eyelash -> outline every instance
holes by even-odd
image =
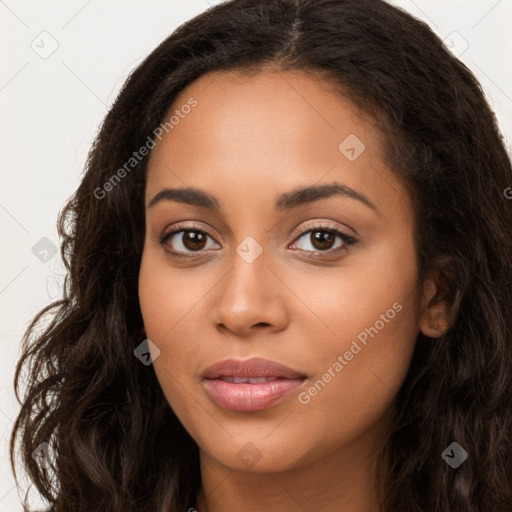
[[[323,251],[302,251],[309,253],[332,256],[347,250],[349,246],[356,244],[357,240],[352,236],[332,227],[324,225],[314,225],[306,227],[303,231],[302,230],[294,240],[293,244],[307,234],[315,231],[329,233],[340,237],[343,243],[340,247]],[[214,240],[214,239],[209,233],[202,229],[195,228],[190,226],[177,225],[175,229],[165,234],[160,238],[159,242],[167,253],[174,258],[193,258],[202,254],[200,253],[209,251],[198,251],[190,253],[184,253],[167,249],[164,244],[174,235],[179,233],[192,232],[200,233],[206,235]]]

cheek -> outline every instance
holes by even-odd
[[[401,243],[376,245],[369,249],[350,256],[340,271],[332,272],[328,279],[325,272],[319,273],[315,278],[303,277],[298,280],[295,292],[302,297],[310,309],[321,322],[317,336],[309,339],[316,339],[314,347],[304,345],[304,352],[309,353],[316,380],[303,396],[303,402],[315,403],[315,416],[322,417],[332,416],[332,405],[335,404],[363,422],[372,421],[389,406],[400,387],[409,367],[418,331],[418,313],[416,301],[418,287],[416,258],[414,248],[409,238],[404,237]],[[302,332],[309,332],[305,324]]]
[[[394,246],[383,246],[367,252],[333,282],[322,302],[317,302],[319,314],[335,335],[323,337],[324,342],[315,347],[317,379],[303,396],[303,403],[313,404],[318,422],[333,420],[333,403],[338,410],[334,414],[348,430],[358,431],[372,424],[390,406],[404,379],[409,367],[418,331],[418,315],[416,300],[418,287],[416,260],[413,246],[405,243]]]
[[[201,342],[204,346],[204,330],[209,317],[205,309],[205,298],[215,284],[210,272],[195,269],[193,278],[185,269],[173,269],[159,254],[148,252],[143,254],[139,277],[139,299],[146,335],[160,350],[159,356],[153,361],[154,370],[169,403],[173,406],[187,394],[183,385],[185,378],[189,381],[192,374],[197,370],[198,356],[205,348],[201,349]]]
[[[139,276],[139,300],[145,328],[148,338],[172,343],[174,333],[182,324],[187,323],[187,317],[194,313],[194,309],[201,305],[202,300],[214,283],[207,270],[191,270],[172,268],[163,255],[159,253],[158,249],[151,249],[143,253]]]
[[[409,238],[404,236],[402,240],[391,243],[382,242],[371,247],[365,247],[348,255],[339,268],[326,269],[318,268],[314,271],[302,272],[298,269],[287,270],[283,280],[294,284],[293,293],[302,300],[309,310],[310,325],[314,325],[313,318],[317,317],[316,325],[323,342],[314,346],[321,351],[329,353],[349,348],[350,342],[360,334],[364,342],[364,330],[377,325],[379,339],[389,337],[387,345],[382,344],[377,350],[393,350],[405,334],[408,340],[414,336],[417,322],[416,300],[418,288],[417,263],[414,248]]]

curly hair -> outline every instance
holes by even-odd
[[[377,475],[386,481],[382,512],[511,512],[512,506],[512,203],[503,193],[512,183],[512,167],[494,115],[476,78],[442,43],[426,24],[381,0],[232,0],[213,7],[177,28],[130,75],[103,122],[89,155],[81,184],[60,213],[58,222],[62,255],[67,271],[62,298],[39,311],[24,334],[13,386],[21,406],[11,435],[10,458],[16,480],[15,447],[19,438],[21,463],[40,493],[56,512],[185,511],[193,501],[200,485],[198,447],[170,408],[151,366],[142,365],[133,352],[145,337],[137,284],[145,233],[143,196],[149,155],[139,160],[120,182],[109,186],[109,193],[97,193],[148,139],[162,121],[180,91],[205,72],[226,70],[257,74],[271,65],[281,69],[301,70],[324,79],[374,119],[386,143],[386,159],[406,185],[414,205],[416,246],[421,279],[435,271],[438,276],[438,300],[450,301],[454,318],[450,329],[436,342],[419,332],[410,369],[397,396],[393,430],[383,450],[390,463]],[[467,449],[469,457],[456,471],[442,461],[441,452],[454,441]],[[31,454],[46,442],[56,456],[48,467],[37,463]],[[26,388],[20,401],[22,371]]]

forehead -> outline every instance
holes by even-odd
[[[205,74],[182,90],[165,116],[166,120],[173,116],[172,126],[153,149],[148,169],[147,198],[167,186],[194,186],[210,190],[220,197],[233,186],[241,194],[244,189],[250,197],[257,199],[256,188],[267,196],[271,189],[291,190],[299,183],[341,182],[357,189],[364,189],[367,196],[380,197],[380,201],[386,201],[386,192],[403,196],[404,192],[384,162],[382,156],[382,136],[369,120],[350,101],[334,91],[328,83],[299,71],[268,72],[249,76],[224,71]],[[186,107],[194,102],[194,108]]]
[[[233,72],[213,72],[202,76],[183,90],[175,100],[166,117],[185,109],[188,101],[193,97],[198,103],[188,114],[181,114],[179,121],[171,130],[174,137],[166,137],[169,143],[178,142],[183,143],[193,138],[195,146],[211,151],[228,144],[232,145],[244,142],[251,144],[238,147],[239,152],[255,149],[263,157],[264,148],[256,145],[261,142],[278,147],[285,157],[288,152],[299,153],[304,157],[316,156],[309,151],[323,141],[326,145],[332,142],[336,152],[339,138],[352,132],[365,132],[372,126],[363,120],[363,116],[350,101],[333,91],[328,83],[299,71],[277,71],[248,76]],[[297,147],[297,141],[303,142]],[[374,147],[377,141],[372,141]]]

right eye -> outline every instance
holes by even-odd
[[[208,233],[199,229],[187,228],[189,229],[175,229],[163,235],[159,243],[163,246],[167,253],[174,257],[193,257],[198,255],[202,255],[203,252],[213,248],[208,248],[209,238],[212,242],[216,243]]]

